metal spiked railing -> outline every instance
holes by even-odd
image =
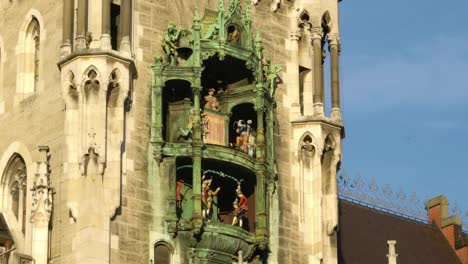
[[[359,175],[352,177],[348,176],[345,171],[338,178],[339,197],[343,199],[348,200],[374,208],[386,211],[423,222],[427,222],[427,213],[425,209],[425,202],[429,200],[429,196],[422,199],[414,192],[408,195],[401,187],[395,191],[388,183],[380,187],[372,177],[370,180],[365,179]],[[466,234],[468,230],[468,211],[463,212],[459,207],[458,202],[453,202],[450,211],[450,215],[457,215],[463,223],[463,229]]]

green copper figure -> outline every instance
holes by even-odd
[[[180,31],[176,27],[172,22],[168,26],[167,31],[164,33],[162,47],[166,55],[166,61],[169,65],[174,66],[176,65],[178,55],[177,48],[177,43],[179,36]]]
[[[278,77],[278,73],[282,70],[281,67],[278,66],[272,63],[271,62],[271,58],[267,58],[265,66],[264,64],[264,70],[266,78],[269,84],[268,86],[269,92],[270,97],[274,97],[274,95],[276,87],[276,81]]]

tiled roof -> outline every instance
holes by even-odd
[[[383,264],[388,263],[387,255],[388,253],[388,240],[396,240],[397,264],[461,264],[454,250],[450,246],[448,242],[438,227],[376,210],[344,200],[339,200],[339,207],[338,257],[340,264]]]

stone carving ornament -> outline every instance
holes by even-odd
[[[274,12],[278,10],[281,4],[281,0],[271,0],[271,12],[272,10]],[[261,0],[251,0],[251,4],[253,5],[257,5],[260,1]]]
[[[49,148],[46,146],[40,146],[39,150],[41,153],[42,157],[41,161],[37,162],[37,172],[35,175],[32,191],[32,195],[33,203],[32,201],[31,221],[32,223],[47,225],[49,221],[52,209],[53,197],[53,189],[50,184],[50,171],[49,162],[48,162],[50,158],[49,153]]]

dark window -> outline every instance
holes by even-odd
[[[111,6],[111,21],[110,25],[111,45],[113,50],[118,50],[120,42],[120,5],[119,5],[112,3]]]
[[[154,252],[154,264],[171,264],[171,251],[172,251],[169,245],[165,243],[158,243],[155,245]]]
[[[27,195],[26,188],[22,188],[22,221],[22,230],[23,234],[25,234],[26,222],[26,214],[27,202],[26,204]]]
[[[37,36],[34,36],[34,90],[36,91],[38,86],[39,78],[39,68],[40,64],[39,62],[40,46],[40,42],[39,35],[35,35]],[[38,31],[37,34],[39,33]]]
[[[19,215],[19,198],[20,194],[19,189],[16,183],[15,185],[12,189],[12,194],[11,192],[12,198],[12,203],[11,208],[16,218],[18,219]]]

